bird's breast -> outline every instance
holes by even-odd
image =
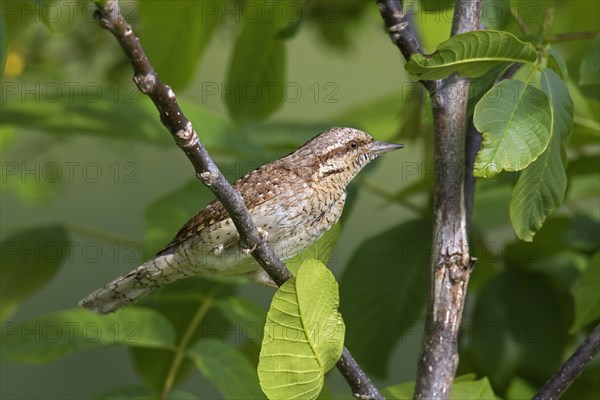
[[[301,188],[297,188],[295,193],[291,190],[262,204],[256,209],[252,210],[253,219],[258,227],[268,232],[268,240],[279,257],[284,260],[292,258],[305,248],[313,244],[329,229],[338,221],[343,209],[346,196],[345,190],[324,190],[306,185]]]

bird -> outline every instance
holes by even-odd
[[[357,129],[337,126],[319,134],[291,153],[250,172],[238,180],[233,186],[241,195],[248,210],[261,235],[272,247],[278,257],[284,262],[315,242],[340,219],[346,199],[346,187],[362,168],[381,154],[405,147],[401,144],[378,141],[368,134]],[[243,249],[237,230],[222,204],[216,198],[182,226],[172,241],[154,257],[133,270],[96,290],[79,302],[80,306],[100,314],[108,314],[132,303],[160,287],[178,280],[195,275],[246,276],[250,281],[265,285],[276,286],[269,276],[253,258],[250,249]]]

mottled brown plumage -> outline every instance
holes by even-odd
[[[342,212],[346,196],[346,186],[366,164],[382,153],[400,148],[402,145],[380,142],[363,132],[350,128],[333,128],[315,137],[292,153],[249,173],[233,185],[241,195],[258,228],[280,258],[285,261],[316,241],[337,222]],[[172,241],[155,257],[134,270],[92,293],[80,302],[82,306],[100,313],[108,313],[128,304],[157,287],[194,274],[207,274],[231,276],[246,275],[257,283],[272,284],[268,276],[251,256],[249,250],[241,248],[236,228],[220,202],[214,200],[183,226]]]
[[[271,178],[265,178],[271,171],[276,170],[280,172],[285,168],[283,165],[279,166],[276,161],[261,167],[251,172],[240,179],[233,185],[238,192],[242,193],[246,206],[250,209],[256,207],[278,195],[281,191],[280,180],[276,175]],[[219,221],[225,220],[229,220],[228,215],[225,209],[219,201],[215,199],[188,221],[179,231],[166,248],[157,254],[160,254],[166,251],[196,234]]]

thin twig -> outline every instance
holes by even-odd
[[[390,193],[386,190],[367,181],[362,183],[362,185],[365,190],[379,196],[383,198],[390,203],[394,202],[399,204],[414,212],[419,215],[424,215],[425,209],[416,205],[411,203],[403,198],[399,197],[392,193]]]
[[[160,120],[172,135],[176,143],[184,152],[194,167],[198,177],[214,194],[223,205],[237,228],[244,248],[253,249],[252,255],[279,287],[293,276],[259,233],[241,196],[229,183],[220,171],[201,142],[192,125],[178,105],[174,92],[160,80],[149,61],[138,38],[123,17],[117,0],[97,0],[95,16],[99,21],[101,26],[113,34],[128,57],[134,70],[134,81],[142,92],[150,97],[159,112]],[[384,399],[381,394],[345,348],[337,366],[347,381],[353,393],[357,397],[368,399]]]
[[[527,35],[530,33],[529,29],[525,23],[521,18],[518,12],[518,10],[511,7],[510,11],[513,18],[515,22],[516,22],[523,34]]]
[[[405,12],[403,7],[398,0],[377,0],[378,7],[381,15],[388,29],[391,40],[400,50],[407,62],[414,53],[423,53],[422,48],[415,31],[413,25],[409,19],[409,15]]]
[[[185,358],[187,350],[191,343],[193,336],[199,325],[213,305],[217,290],[215,290],[204,298],[188,325],[181,339],[174,350],[174,356],[170,366],[166,377],[164,381],[160,399],[164,400],[168,399],[174,384],[181,365]]]
[[[552,400],[560,398],[561,396],[583,370],[586,366],[600,351],[600,323],[592,332],[589,337],[583,341],[573,354],[543,386],[533,398],[533,400]]]
[[[377,0],[377,4],[381,15],[387,27],[391,41],[397,46],[407,62],[413,54],[419,53],[423,53],[418,37],[414,28],[410,14],[406,13],[402,5],[399,0]],[[436,90],[439,81],[420,81],[431,93]]]
[[[577,32],[565,33],[550,35],[545,35],[543,38],[546,42],[551,43],[561,42],[565,41],[584,40],[594,39],[600,33],[597,31],[593,32]]]

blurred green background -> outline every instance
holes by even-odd
[[[405,150],[384,156],[362,173],[349,190],[349,200],[334,253],[327,264],[341,283],[341,309],[348,327],[348,348],[363,335],[371,341],[355,347],[379,388],[414,379],[427,277],[413,272],[428,267],[427,243],[414,241],[429,234],[428,215],[433,177],[431,117],[427,102],[404,72],[402,57],[388,39],[374,1],[299,1],[304,18],[286,17],[276,33],[248,28],[249,11],[238,1],[124,1],[123,8],[161,78],[175,89],[181,104],[213,157],[232,181],[259,165],[280,157],[331,125],[362,128],[378,139],[405,143]],[[175,229],[211,200],[211,193],[194,180],[193,170],[160,123],[149,101],[137,93],[128,64],[114,38],[92,19],[93,8],[88,2],[2,1],[2,104],[1,139],[2,153],[1,209],[2,263],[15,260],[11,243],[18,243],[17,256],[23,265],[49,258],[33,242],[9,240],[23,230],[57,225],[69,235],[59,269],[47,272],[47,282],[36,269],[25,270],[23,276],[3,275],[2,290],[29,280],[43,280],[11,309],[3,304],[3,339],[9,326],[60,310],[74,308],[84,295],[129,270],[162,247],[176,233]],[[574,321],[573,300],[579,278],[599,247],[598,127],[598,84],[576,87],[580,60],[590,51],[591,40],[556,45],[569,65],[581,126],[575,126],[573,155],[588,160],[581,173],[572,174],[566,203],[532,245],[518,244],[507,215],[514,174],[477,185],[472,248],[480,260],[473,274],[465,318],[466,326],[460,372],[489,376],[498,395],[529,393],[540,385],[585,334],[596,317],[569,331]],[[80,352],[41,366],[9,361],[1,363],[0,397],[4,399],[88,399],[114,388],[139,385],[140,373],[125,346],[111,346]],[[347,304],[363,301],[352,290],[361,276],[377,285],[378,257],[367,251],[379,242],[407,250],[391,273],[392,292],[411,292],[394,314],[371,324],[372,331],[351,331],[353,326],[370,326],[355,315],[379,315],[394,297],[382,289],[382,298],[362,306]],[[538,29],[547,7],[556,9],[552,32],[598,31],[599,2],[578,0],[569,2],[513,2],[533,31]],[[428,52],[449,35],[452,12],[444,2],[406,2],[416,10],[414,18]],[[259,71],[285,91],[279,101],[233,102],[226,92],[236,80],[255,79]],[[181,388],[202,398],[221,398],[217,388],[196,372],[186,378]],[[597,359],[570,398],[587,398],[600,390]],[[244,284],[237,289],[239,296],[267,310],[273,290]],[[337,371],[328,374],[328,393],[335,398],[349,398],[349,392]],[[497,339],[478,344],[472,337],[484,322],[491,322]],[[508,17],[487,22],[517,33],[516,24]],[[285,57],[275,50],[271,58],[261,58],[272,41],[285,48]],[[408,284],[423,282],[417,294],[402,286],[403,268],[407,268]],[[45,341],[43,331],[34,331],[25,340]],[[486,2],[507,14],[505,1]],[[378,337],[385,346],[374,350],[370,362],[368,346],[377,347]],[[528,340],[519,340],[518,331],[527,328]],[[240,40],[245,28],[250,39]],[[172,202],[160,201],[173,193]],[[415,314],[402,320],[403,312]]]

